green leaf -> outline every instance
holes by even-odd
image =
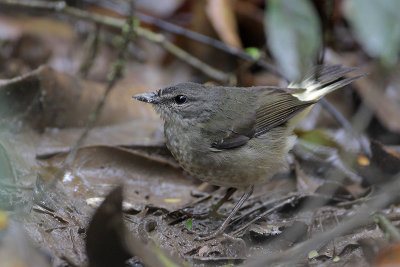
[[[305,131],[298,129],[296,130],[295,131],[296,135],[302,140],[307,142],[313,145],[319,146],[323,146],[340,149],[340,145],[333,140],[323,129],[314,129],[309,131]]]
[[[186,228],[189,230],[193,229],[192,228],[192,219],[188,219],[186,222]]]
[[[308,253],[308,258],[311,259],[315,258],[319,256],[318,252],[315,250],[313,250]]]
[[[260,58],[261,54],[258,48],[254,47],[249,47],[245,49],[245,52],[251,56],[254,60],[258,60]]]
[[[124,33],[125,35],[129,33],[130,29],[130,25],[127,23],[126,22],[123,26],[122,31],[123,35]]]
[[[397,61],[400,42],[400,0],[349,0],[345,2],[344,8],[345,8],[344,12],[352,27],[357,38],[365,50],[370,56],[380,58],[385,66],[389,67],[393,66]]]
[[[140,23],[140,20],[135,17],[131,18],[133,19],[133,23],[132,24],[134,28],[135,28],[139,27]]]
[[[300,79],[315,62],[321,43],[321,32],[320,25],[316,10],[308,0],[267,0],[268,7],[264,21],[268,43],[270,51],[276,60],[279,66],[286,75],[292,81],[296,81]]]

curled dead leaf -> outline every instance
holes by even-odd
[[[208,17],[219,36],[225,43],[233,47],[240,49],[242,48],[242,46],[238,32],[235,15],[233,8],[233,1],[227,0],[207,0],[206,12]]]

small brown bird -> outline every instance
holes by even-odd
[[[296,138],[292,132],[295,127],[318,100],[327,94],[348,84],[362,75],[350,78],[342,77],[355,69],[336,66],[317,66],[301,83],[292,83],[286,88],[262,86],[254,87],[237,87],[207,86],[195,83],[182,83],[161,89],[154,93],[143,94],[134,96],[137,100],[153,104],[153,106],[165,122],[164,129],[167,147],[175,158],[186,171],[200,179],[214,185],[246,190],[244,194],[221,226],[212,234],[205,238],[215,237],[223,232],[234,215],[253,192],[254,186],[266,182],[286,165],[286,154],[293,148]],[[235,191],[230,190],[230,195]]]

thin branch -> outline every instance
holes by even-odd
[[[86,78],[91,69],[98,54],[100,50],[101,44],[101,34],[100,29],[101,29],[100,25],[96,24],[94,33],[89,33],[89,34],[85,43],[83,57],[81,64],[79,68],[79,71],[82,75],[82,77]]]
[[[157,18],[152,17],[141,13],[136,14],[140,20],[147,23],[154,25],[162,29],[175,34],[180,35],[185,37],[213,47],[220,50],[235,56],[244,60],[255,64],[265,69],[271,73],[289,82],[288,78],[275,67],[265,61],[260,59],[256,60],[250,55],[237,48],[228,45],[220,41],[210,37],[190,30]]]
[[[343,128],[352,134],[356,137],[360,145],[361,150],[362,150],[365,155],[370,157],[371,156],[371,152],[369,146],[369,142],[365,135],[359,132],[357,132],[350,122],[327,100],[323,98],[319,101],[323,107],[336,119]]]
[[[55,11],[59,11],[66,7],[66,3],[63,1],[52,1],[54,2],[43,1],[37,0],[39,1],[33,0],[29,1],[1,0],[0,3],[9,5],[16,6],[32,8],[47,9]]]
[[[146,39],[159,44],[168,51],[172,54],[181,59],[193,67],[200,70],[205,74],[210,77],[224,84],[228,84],[232,85],[236,84],[236,79],[234,75],[224,73],[214,68],[195,57],[194,57],[187,52],[166,39],[164,35],[150,31],[146,29],[142,28],[138,28],[137,31],[138,36],[145,37]]]
[[[54,185],[58,181],[64,176],[66,171],[71,167],[76,157],[78,151],[85,141],[90,131],[94,126],[104,105],[109,94],[118,80],[122,77],[125,65],[125,61],[129,43],[130,43],[133,37],[134,32],[134,17],[132,16],[128,18],[126,25],[122,27],[123,42],[119,47],[117,60],[112,64],[111,69],[109,75],[109,81],[106,87],[106,89],[101,99],[97,104],[97,105],[90,114],[88,118],[86,126],[83,132],[71,150],[68,154],[63,164],[63,167],[58,171],[56,173],[50,185]]]
[[[374,216],[374,218],[378,224],[379,224],[383,231],[389,235],[389,239],[390,239],[395,242],[400,242],[400,232],[392,223],[387,217],[381,214],[378,214]]]
[[[225,73],[203,62],[197,58],[192,56],[184,50],[170,42],[164,35],[150,31],[150,30],[137,26],[135,28],[135,32],[138,36],[159,44],[165,48],[169,52],[193,67],[201,71],[208,76],[217,81],[223,84],[235,84],[236,80],[235,76],[231,74]],[[91,21],[116,28],[122,28],[124,24],[124,20],[87,12],[83,10],[68,6],[63,1],[59,2],[35,1],[25,2],[27,1],[13,0],[0,0],[0,4],[5,4],[14,6],[50,10],[60,12],[77,17],[82,19]]]

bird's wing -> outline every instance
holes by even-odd
[[[302,101],[293,96],[284,89],[270,90],[264,90],[257,92],[256,103],[252,108],[244,106],[240,118],[236,118],[232,121],[233,125],[226,131],[224,136],[212,143],[212,148],[217,150],[232,149],[243,145],[253,138],[263,134],[276,127],[281,125],[306,108],[315,103],[315,101]]]
[[[288,93],[282,90],[276,90],[268,94],[267,100],[262,103],[257,110],[256,114],[255,129],[254,137],[258,136],[267,132],[273,128],[278,126],[284,123],[303,110],[311,105],[317,103],[314,101],[302,101]]]

